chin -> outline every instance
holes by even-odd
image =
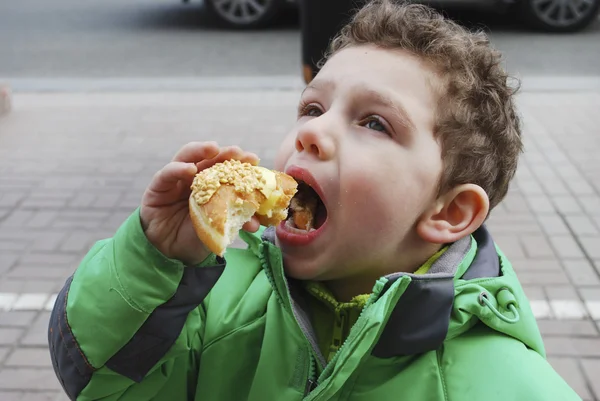
[[[283,261],[284,271],[287,276],[297,280],[308,281],[313,280],[317,280],[321,279],[321,275],[319,271],[313,263],[306,263],[306,261],[299,260],[295,260],[292,258],[284,256]]]

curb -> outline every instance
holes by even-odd
[[[231,76],[200,77],[114,78],[0,78],[0,80],[9,83],[15,93],[99,93],[164,92],[241,91],[298,91],[303,89],[305,85],[301,78],[293,75],[281,75],[277,76],[249,76],[245,77]],[[542,92],[600,92],[600,76],[582,76],[578,77],[562,76],[524,76],[519,78],[521,85],[521,92],[529,93]]]

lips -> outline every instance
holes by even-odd
[[[322,189],[314,177],[308,170],[295,166],[291,166],[284,172],[299,182],[299,189],[305,189],[298,192],[290,207],[288,220],[284,221],[277,227],[276,232],[278,238],[283,245],[299,246],[309,244],[320,236],[327,224],[327,202]]]

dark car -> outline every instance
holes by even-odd
[[[557,32],[562,33],[578,31],[587,27],[597,18],[600,7],[600,0],[437,0],[433,1],[421,0],[420,2],[436,7],[443,6],[457,6],[473,8],[483,8],[495,10],[499,12],[509,12],[529,27],[549,32]],[[209,11],[224,24],[232,28],[252,29],[263,28],[272,23],[286,7],[297,7],[300,0],[204,0]],[[334,3],[339,0],[320,0]]]

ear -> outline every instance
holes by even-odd
[[[438,198],[434,203],[421,217],[417,224],[417,233],[425,241],[438,244],[444,244],[451,243],[471,234],[483,224],[489,212],[489,199],[486,193],[480,186],[473,184],[464,184],[456,187]]]

